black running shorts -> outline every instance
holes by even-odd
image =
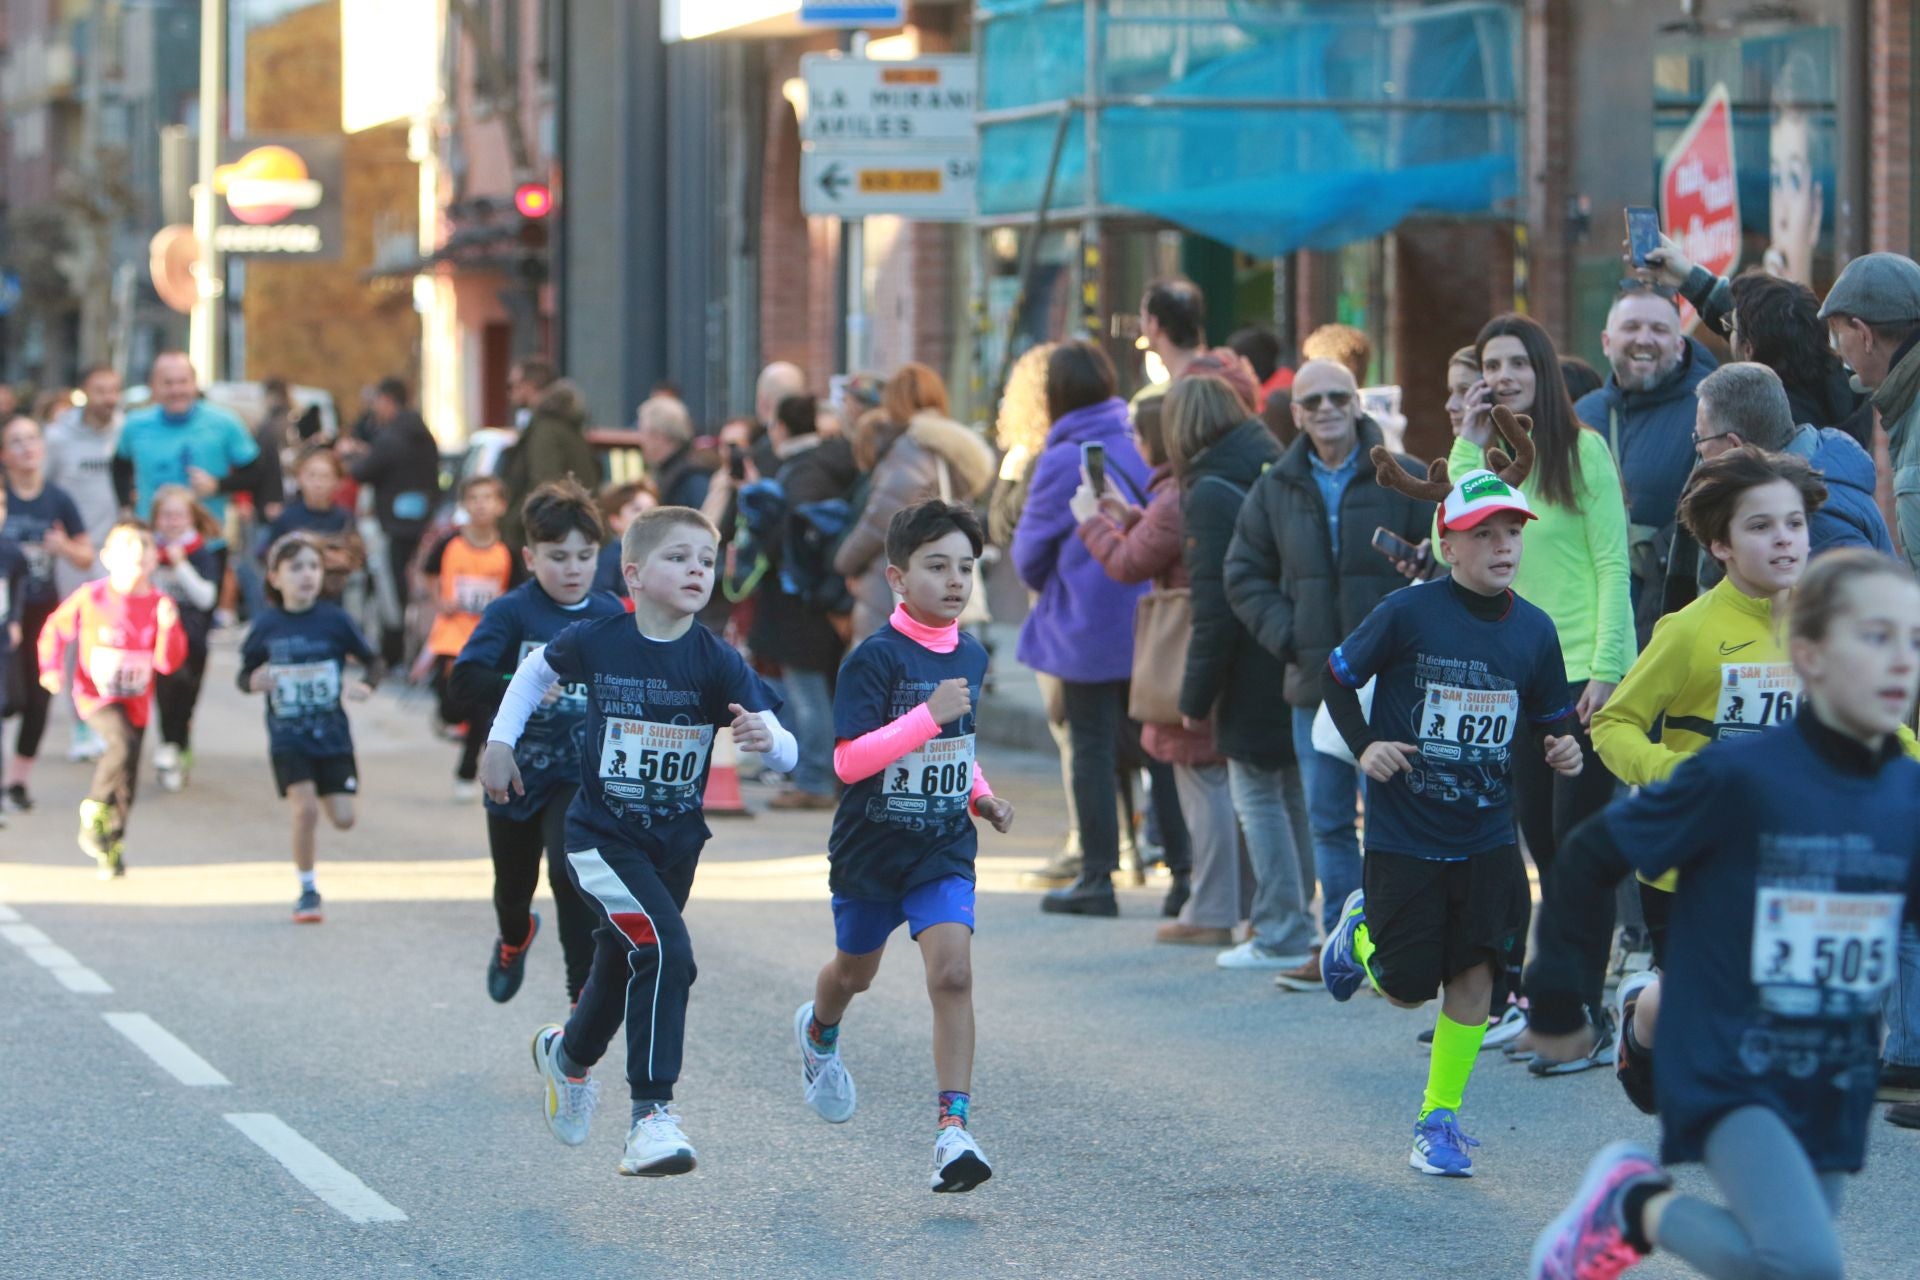
[[[284,797],[292,785],[304,782],[314,782],[317,795],[357,794],[357,767],[354,755],[313,756],[297,753],[274,753],[271,758],[275,781],[280,795]]]
[[[1364,859],[1365,918],[1375,950],[1369,964],[1382,990],[1395,1000],[1410,1004],[1430,1001],[1447,981],[1479,964],[1506,965],[1527,917],[1517,908],[1529,893],[1526,871],[1516,844],[1459,861],[1437,861],[1368,849]]]

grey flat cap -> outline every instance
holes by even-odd
[[[1818,318],[1825,320],[1836,315],[1851,316],[1869,324],[1887,324],[1920,319],[1920,266],[1905,256],[1888,252],[1874,252],[1853,259],[1840,274],[1820,309]]]

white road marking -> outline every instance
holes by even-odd
[[[0,904],[0,921],[10,921],[0,925],[0,936],[19,947],[29,959],[46,969],[71,992],[82,994],[111,994],[112,988],[100,975],[80,964],[72,954],[54,944],[42,930],[21,922],[18,913]]]
[[[228,1086],[231,1082],[208,1062],[147,1015],[140,1013],[105,1013],[103,1019],[185,1086]]]
[[[71,992],[82,994],[111,994],[114,990],[100,975],[83,966],[53,968],[48,971]]]
[[[331,1207],[355,1223],[407,1221],[406,1215],[272,1113],[227,1113],[224,1119],[279,1162],[290,1174]]]

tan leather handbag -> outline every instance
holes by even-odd
[[[1156,589],[1139,599],[1134,620],[1133,655],[1128,715],[1141,724],[1179,725],[1183,722],[1178,702],[1185,674],[1193,621],[1190,590],[1186,588]]]

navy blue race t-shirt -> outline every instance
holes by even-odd
[[[941,729],[939,736],[872,776],[848,786],[840,799],[830,837],[830,887],[835,894],[872,901],[895,901],[922,884],[957,874],[973,879],[978,836],[970,811],[975,755],[975,713],[971,711]],[[939,683],[964,677],[976,708],[989,661],[983,645],[963,632],[953,653],[938,654],[885,624],[849,655],[840,669],[834,702],[836,739],[853,740],[893,722],[928,700]]]
[[[20,548],[4,535],[0,535],[0,670],[4,672],[13,652],[9,624],[21,621],[25,606],[25,593],[28,576],[27,561]],[[0,677],[0,712],[7,710],[7,686],[10,681]]]
[[[1871,775],[1838,767],[1811,739],[1831,732],[1804,712],[1794,723],[1712,745],[1683,763],[1670,779],[1614,804],[1604,816],[1608,830],[1635,870],[1650,880],[1678,868],[1660,1022],[1681,1032],[1662,1036],[1655,1060],[1655,1083],[1667,1161],[1700,1160],[1707,1135],[1720,1118],[1741,1106],[1762,1105],[1786,1119],[1820,1172],[1860,1169],[1878,1081],[1882,998],[1896,976],[1902,919],[1912,915],[1920,855],[1920,764],[1904,758],[1888,760]]]
[[[607,843],[635,845],[648,833],[647,850],[672,859],[696,852],[709,834],[701,812],[714,729],[733,723],[732,703],[751,711],[778,711],[782,703],[734,650],[697,623],[675,641],[647,639],[624,611],[620,616],[575,623],[562,630],[545,648],[545,659],[563,683],[587,685],[586,729],[580,762],[580,789],[568,812],[567,845],[571,852]]]
[[[457,659],[457,665],[474,664],[496,675],[502,689],[525,657],[577,621],[627,615],[619,600],[603,592],[591,592],[574,607],[559,605],[532,579],[489,604]],[[579,783],[581,750],[586,735],[587,685],[577,682],[558,685],[557,698],[534,711],[514,751],[526,793],[500,805],[488,798],[486,810],[517,820],[531,819],[545,807],[556,788]]]
[[[0,534],[18,545],[27,560],[28,575],[24,605],[28,607],[50,607],[58,602],[53,555],[42,545],[49,530],[57,524],[69,535],[84,535],[87,531],[77,506],[64,490],[48,483],[31,499],[21,497],[9,486],[7,490],[6,518]]]
[[[245,688],[253,671],[266,666],[273,680],[265,699],[271,753],[321,757],[346,755],[354,751],[349,723],[342,706],[343,663],[349,656],[364,665],[372,662],[374,654],[361,630],[341,607],[323,601],[300,613],[271,608],[256,620],[242,645],[240,684]]]
[[[1329,659],[1335,678],[1353,690],[1377,679],[1369,722],[1376,739],[1418,745],[1411,767],[1384,784],[1366,779],[1366,847],[1431,860],[1458,860],[1514,844],[1510,775],[1513,749],[1537,750],[1529,729],[1565,718],[1572,706],[1557,631],[1544,611],[1509,592],[1505,615],[1492,619],[1477,618],[1456,594],[1466,589],[1446,578],[1407,587],[1386,596]]]

